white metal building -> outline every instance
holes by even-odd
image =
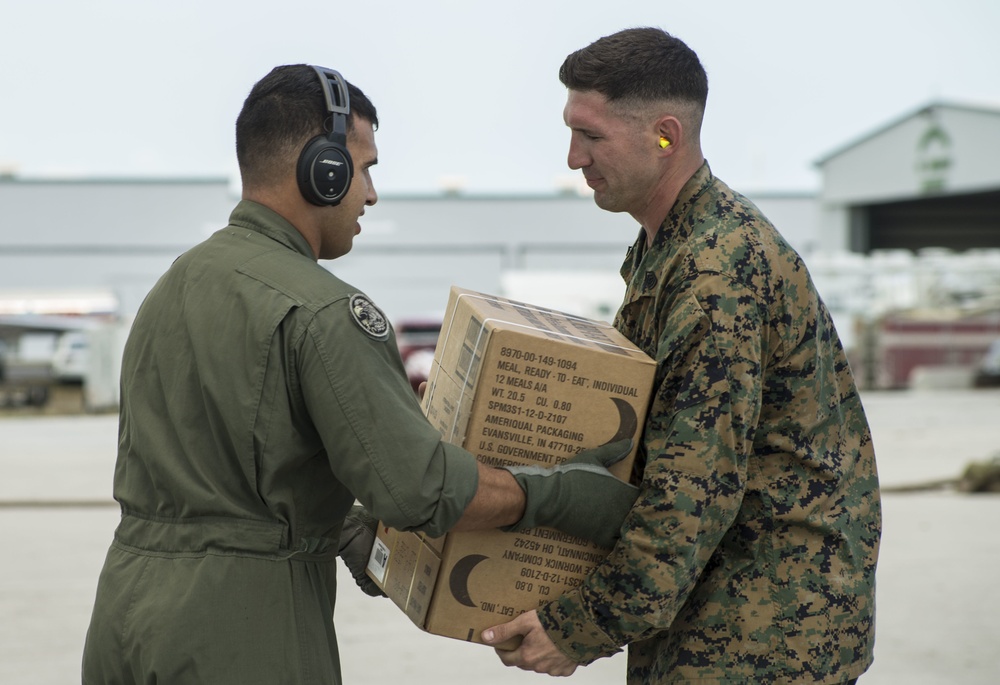
[[[325,266],[372,297],[394,319],[437,312],[445,306],[449,285],[530,298],[540,304],[558,305],[548,298],[561,289],[563,299],[574,293],[579,314],[608,317],[621,295],[615,274],[638,229],[629,216],[604,212],[587,196],[567,191],[535,196],[471,196],[455,193],[416,197],[384,196],[366,214],[352,253]],[[823,182],[819,194],[756,193],[750,196],[814,269],[827,275],[847,251],[878,254],[895,249],[1000,247],[1000,110],[933,102],[819,160]],[[0,303],[48,291],[101,290],[114,294],[123,317],[134,313],[146,292],[176,256],[224,225],[238,196],[229,179],[101,179],[53,180],[0,177]]]
[[[627,247],[635,240],[639,226],[626,214],[610,214],[597,208],[590,197],[571,192],[532,196],[469,196],[458,194],[383,197],[361,219],[362,231],[349,255],[323,265],[368,294],[394,319],[435,313],[444,308],[451,284],[492,293],[505,292],[504,283],[525,282],[517,276],[558,273],[568,277],[576,290],[588,290],[580,278],[615,279]],[[29,180],[0,178],[0,313],[58,313],[32,310],[31,302],[52,302],[54,293],[106,291],[117,298],[122,316],[133,314],[152,285],[178,255],[225,225],[238,196],[227,179],[139,179]],[[770,194],[755,199],[803,250],[814,245],[818,218],[815,196]],[[621,295],[618,289],[592,288],[593,294],[584,306],[589,314],[606,317]]]
[[[972,248],[1000,248],[1000,109],[936,102],[920,108],[821,159],[817,164],[822,172],[821,206],[822,215],[821,248],[828,250],[844,249],[864,253],[887,249],[917,249],[931,247],[964,250]]]

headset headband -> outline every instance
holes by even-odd
[[[346,130],[347,118],[350,114],[349,92],[345,81],[339,72],[329,69],[313,66],[322,84],[327,110],[331,117],[331,128],[330,133],[344,136],[346,139]]]

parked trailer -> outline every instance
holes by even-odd
[[[38,361],[23,361],[0,356],[0,406],[6,407],[19,406],[44,406],[49,399],[51,387],[56,380],[51,363]]]

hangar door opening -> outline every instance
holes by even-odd
[[[975,248],[1000,248],[1000,190],[982,193],[931,197],[859,207],[854,210],[852,249],[861,253],[879,249],[900,249],[917,250],[928,247],[939,247],[960,251]]]

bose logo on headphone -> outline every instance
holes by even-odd
[[[316,136],[307,143],[300,154],[297,166],[297,180],[300,191],[305,199],[318,206],[337,206],[349,190],[353,173],[353,162],[347,147],[347,125],[350,114],[349,92],[346,82],[340,74],[333,70],[312,66],[321,83],[328,117],[324,122],[326,133]],[[336,173],[324,166],[337,168]]]

